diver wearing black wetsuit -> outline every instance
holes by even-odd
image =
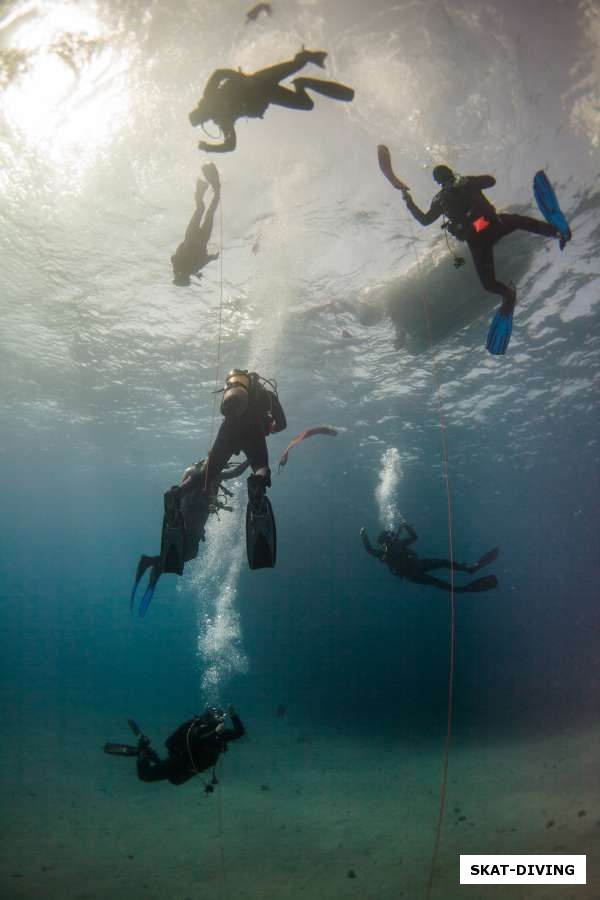
[[[176,786],[185,783],[197,774],[214,768],[221,754],[227,751],[229,742],[245,735],[245,729],[240,718],[233,708],[229,707],[229,714],[234,728],[224,728],[225,716],[222,710],[210,708],[203,715],[184,722],[165,742],[168,752],[168,757],[162,761],[151,747],[147,738],[141,737],[138,747],[137,762],[137,774],[142,781],[151,782],[167,780]]]
[[[421,558],[408,546],[416,541],[418,537],[412,526],[406,523],[401,523],[396,531],[382,531],[377,539],[378,548],[373,548],[363,527],[360,532],[364,546],[368,553],[377,558],[388,566],[393,575],[417,583],[436,587],[448,591],[453,589],[451,584],[428,574],[432,570],[442,568],[473,574],[496,558],[499,550],[495,548],[483,556],[473,565],[451,561],[447,559],[433,559]],[[478,592],[492,589],[497,586],[496,576],[490,575],[475,580],[461,587],[454,587],[454,592]],[[409,536],[401,540],[399,536],[404,527]]]
[[[173,489],[174,499],[185,495],[202,481],[208,486],[217,481],[222,471],[232,455],[244,452],[254,473],[251,479],[266,488],[271,485],[266,436],[284,430],[287,426],[286,417],[272,382],[262,379],[257,373],[234,368],[228,375],[221,405],[221,409],[224,419],[208,456],[206,465],[201,472]]]
[[[148,585],[141,602],[140,615],[144,615],[150,602],[159,579],[163,573],[183,574],[184,564],[196,558],[200,541],[204,541],[204,528],[210,512],[225,506],[218,498],[219,490],[225,491],[220,481],[239,475],[249,464],[253,471],[247,482],[249,501],[258,509],[271,483],[266,436],[284,430],[287,424],[274,382],[262,378],[256,373],[234,368],[227,377],[221,407],[224,418],[214,443],[206,459],[186,469],[179,485],[172,486],[164,495],[164,509],[160,555],[154,556],[142,555],[138,563],[131,598],[132,609],[137,587],[145,572],[151,568]],[[231,456],[243,451],[248,459],[224,474],[224,470]]]
[[[210,144],[200,140],[198,148],[207,152],[229,152],[235,149],[237,140],[235,129],[235,121],[241,117],[262,118],[270,103],[296,110],[312,110],[315,103],[307,93],[309,89],[337,100],[351,101],[355,93],[352,89],[336,82],[303,77],[295,78],[292,83],[295,89],[282,86],[279,82],[311,63],[323,68],[327,53],[323,51],[311,51],[303,49],[290,61],[281,63],[249,75],[230,69],[217,69],[208,80],[203,96],[189,116],[190,122],[194,127],[211,119],[222,131],[225,140],[220,144]]]
[[[468,244],[476,271],[485,290],[504,297],[500,310],[502,315],[512,314],[516,300],[515,286],[504,284],[496,279],[493,248],[498,240],[518,229],[549,237],[561,239],[560,233],[549,223],[529,217],[515,214],[499,213],[481,191],[497,184],[491,175],[458,177],[448,166],[440,165],[433,169],[433,178],[442,188],[432,201],[428,211],[424,212],[414,203],[408,189],[401,188],[407,207],[415,219],[422,225],[429,225],[443,215],[448,219],[447,229],[458,239]]]
[[[213,162],[204,165],[202,170],[206,180],[198,179],[196,189],[195,198],[196,208],[188,224],[183,242],[179,244],[175,253],[171,258],[174,278],[173,283],[178,286],[189,286],[191,282],[191,276],[201,277],[200,270],[210,262],[218,259],[219,254],[208,254],[208,243],[211,236],[215,214],[220,200],[220,184],[218,172]],[[205,211],[204,196],[210,184],[214,195],[209,206]]]

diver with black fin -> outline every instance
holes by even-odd
[[[516,301],[516,289],[513,283],[505,284],[496,278],[494,259],[494,244],[517,229],[556,239],[564,247],[565,236],[555,223],[511,213],[498,213],[482,191],[494,186],[497,182],[492,175],[460,176],[445,165],[437,165],[433,170],[433,178],[441,188],[434,197],[427,212],[422,211],[413,201],[409,187],[394,175],[391,165],[388,148],[382,144],[378,149],[380,167],[390,183],[400,191],[412,216],[422,225],[427,226],[443,216],[442,227],[469,247],[475,269],[485,291],[502,296],[502,303],[492,322],[486,346],[492,355],[504,355],[512,330],[512,318]]]
[[[233,466],[224,467],[218,474],[218,478],[208,481],[207,476],[207,461],[203,459],[185,470],[179,485],[171,487],[164,495],[164,512],[162,525],[160,554],[156,556],[142,555],[139,560],[130,599],[130,608],[132,612],[137,588],[147,569],[151,570],[147,586],[139,606],[139,616],[144,616],[153,597],[156,586],[161,575],[170,573],[182,576],[185,563],[197,557],[200,541],[205,541],[205,525],[210,514],[218,514],[220,510],[232,510],[227,504],[227,498],[233,495],[221,482],[239,477],[250,465],[247,459]],[[225,500],[221,499],[220,494],[224,494]]]
[[[482,592],[496,588],[498,583],[496,576],[490,575],[476,579],[462,586],[454,586],[429,574],[430,571],[442,568],[473,574],[497,559],[499,548],[494,548],[486,553],[474,564],[459,563],[446,559],[420,558],[409,546],[419,538],[411,524],[401,522],[396,531],[384,530],[378,536],[376,549],[371,545],[365,529],[361,528],[360,533],[364,546],[368,553],[387,565],[393,575],[420,584],[436,587],[443,590],[464,593]],[[403,529],[407,532],[407,537],[399,538]]]
[[[175,254],[171,256],[171,263],[173,270],[173,284],[180,286],[190,286],[192,277],[201,278],[201,270],[210,262],[218,259],[220,253],[208,254],[208,244],[211,237],[215,214],[219,203],[221,186],[218,171],[214,163],[207,163],[202,169],[205,180],[197,179],[195,198],[196,208],[188,224],[183,242],[179,244]],[[210,185],[214,194],[207,211],[205,208],[204,197]]]
[[[313,110],[314,102],[306,91],[313,91],[327,97],[345,102],[352,101],[355,90],[336,82],[304,77],[295,78],[292,82],[293,89],[279,84],[282,80],[299,71],[309,63],[324,68],[327,53],[323,51],[311,51],[303,48],[293,59],[256,72],[250,75],[230,69],[217,69],[208,80],[202,97],[195,108],[189,115],[189,120],[194,127],[211,120],[219,127],[223,135],[223,143],[211,144],[200,140],[198,148],[207,152],[230,152],[235,149],[237,141],[235,123],[241,117],[262,118],[270,104],[297,110]]]
[[[233,455],[244,452],[253,471],[247,482],[248,490],[248,502],[246,520],[246,538],[248,561],[251,569],[274,567],[276,559],[276,532],[274,514],[265,490],[272,485],[266,440],[267,435],[280,432],[287,427],[286,417],[278,397],[276,382],[244,369],[232,369],[226,379],[220,410],[224,418],[214,443],[208,454],[206,468],[201,475],[196,475],[172,491],[180,498],[201,484],[217,483],[223,469]]]
[[[214,770],[221,754],[227,751],[230,742],[245,735],[245,728],[239,716],[233,707],[229,705],[228,712],[233,728],[226,728],[226,714],[221,708],[207,707],[204,713],[182,723],[164,742],[169,755],[163,761],[133,720],[128,719],[128,724],[138,740],[136,745],[108,743],[104,747],[104,753],[120,756],[135,756],[137,760],[137,774],[139,779],[146,782],[167,780],[174,785],[181,785],[200,773],[212,769],[212,779],[205,787],[205,793],[212,793],[217,780]]]

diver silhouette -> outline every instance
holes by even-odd
[[[467,243],[479,278],[486,291],[503,296],[503,301],[499,310],[502,317],[512,315],[516,302],[516,290],[514,285],[501,282],[496,278],[493,248],[497,241],[516,230],[523,230],[543,236],[557,238],[564,247],[564,238],[552,224],[531,217],[507,213],[499,213],[483,193],[483,189],[491,188],[497,183],[492,175],[468,176],[459,176],[446,165],[437,165],[433,171],[433,177],[442,189],[435,195],[427,212],[423,212],[414,202],[407,186],[401,183],[396,184],[388,177],[391,183],[401,191],[409,211],[420,224],[429,225],[444,214],[448,221],[442,225],[459,240]]]
[[[364,546],[368,553],[377,558],[388,566],[393,575],[410,580],[415,583],[436,587],[448,591],[452,590],[452,585],[429,574],[431,570],[442,568],[473,574],[496,559],[498,555],[498,548],[494,548],[486,553],[475,564],[458,563],[447,559],[421,558],[408,546],[417,540],[418,536],[410,524],[401,522],[396,531],[383,530],[377,538],[377,549],[371,545],[365,529],[361,528],[360,533]],[[455,586],[453,590],[457,593],[486,591],[497,587],[497,578],[493,575],[488,575],[470,582],[462,586]],[[400,539],[402,529],[406,530],[408,537]]]
[[[201,277],[200,270],[210,262],[218,258],[219,254],[208,254],[208,243],[211,236],[215,214],[220,198],[220,184],[218,171],[213,163],[208,163],[201,168],[205,179],[197,179],[195,198],[196,208],[188,224],[183,242],[179,245],[171,260],[174,275],[173,284],[180,286],[189,286],[191,282],[191,276]],[[213,191],[213,196],[208,209],[205,213],[204,196],[210,185]]]
[[[211,119],[222,130],[224,141],[220,144],[210,144],[200,140],[198,147],[207,152],[229,152],[235,149],[237,142],[234,122],[241,117],[262,118],[270,104],[298,110],[312,110],[315,104],[306,91],[311,90],[333,99],[349,102],[354,98],[354,91],[349,87],[332,81],[303,77],[292,79],[293,89],[283,86],[279,82],[311,63],[323,68],[327,54],[323,51],[311,51],[303,48],[293,59],[256,72],[250,75],[230,69],[217,69],[208,80],[202,97],[193,111],[189,115],[190,122],[194,127]]]

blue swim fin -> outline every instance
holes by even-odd
[[[540,211],[548,223],[554,226],[561,235],[561,250],[571,238],[571,232],[569,226],[565,217],[559,206],[555,193],[544,171],[540,170],[535,174],[533,182],[533,189],[535,198]]]
[[[130,611],[133,612],[136,591],[140,581],[147,569],[154,566],[159,562],[160,558],[159,556],[150,557],[145,555],[142,555],[139,561],[136,572],[135,578],[130,597]]]
[[[512,332],[513,314],[502,316],[499,310],[497,311],[490,325],[486,342],[486,349],[493,355],[504,355],[508,347]]]

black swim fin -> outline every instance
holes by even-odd
[[[353,100],[355,93],[353,89],[345,85],[332,81],[305,77],[294,79],[294,83],[298,83],[301,88],[314,91],[332,99],[348,102]]]
[[[125,744],[113,743],[106,743],[103,748],[105,753],[114,755],[131,757],[132,756],[138,756],[138,748],[139,747]]]
[[[497,559],[499,552],[499,547],[494,547],[480,557],[474,567],[474,571],[489,564]]]
[[[263,489],[254,485],[253,480],[257,476],[252,476],[248,480],[248,492],[249,496],[246,513],[246,542],[248,562],[250,569],[274,568],[276,560],[276,527],[274,515],[271,504]]]
[[[182,575],[185,561],[185,529],[183,515],[181,511],[179,495],[172,489],[164,494],[164,513],[161,538],[161,548],[160,555],[162,572]]]
[[[498,580],[496,576],[492,575],[488,575],[475,580],[462,587],[457,589],[460,592],[482,592],[492,590],[498,586]]]
[[[135,736],[139,738],[143,736],[141,730],[137,724],[133,719],[127,719],[127,723],[129,727]]]

